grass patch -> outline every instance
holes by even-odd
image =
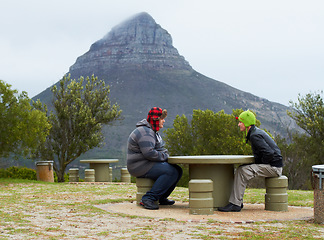
[[[296,221],[292,222],[290,221],[284,224],[274,221],[264,224],[242,226],[242,229],[244,229],[244,232],[235,234],[241,239],[317,239],[321,234],[321,230],[315,227],[311,222],[307,221]],[[258,230],[258,226],[262,226],[262,228]],[[230,232],[229,235],[234,236]]]
[[[287,190],[288,198],[288,205],[292,206],[313,207],[314,198],[313,193],[313,191],[293,190]],[[264,189],[246,189],[244,197],[244,202],[249,203],[264,203],[266,190]]]
[[[115,203],[127,202],[131,202],[136,200],[135,198],[133,199],[127,199],[124,198],[120,199],[107,199],[97,200],[91,201],[91,204],[96,205],[102,204]]]

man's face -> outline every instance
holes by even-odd
[[[245,131],[246,129],[245,125],[241,122],[239,122],[238,125],[240,129],[240,131]]]
[[[159,119],[159,128],[163,128],[163,127],[165,120],[166,119]]]

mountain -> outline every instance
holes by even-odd
[[[192,115],[193,109],[212,110],[216,112],[222,110],[229,114],[235,109],[239,108],[255,110],[257,117],[262,123],[261,127],[267,129],[273,134],[285,134],[287,128],[293,124],[291,120],[286,113],[287,107],[232,87],[224,83],[210,78],[194,70],[173,45],[171,35],[164,29],[147,13],[140,13],[113,28],[110,32],[101,39],[91,45],[89,51],[77,58],[76,62],[69,68],[69,74],[76,79],[82,76],[89,76],[93,74],[110,86],[110,98],[112,103],[116,102],[120,105],[124,119],[112,126],[105,127],[106,146],[89,151],[83,158],[87,157],[100,158],[120,158],[120,165],[125,165],[126,148],[127,138],[137,122],[146,117],[150,107],[158,106],[168,110],[168,117],[166,121],[165,128],[171,127],[176,116],[185,114],[188,118]],[[50,105],[51,92],[49,88],[33,98],[38,99]]]

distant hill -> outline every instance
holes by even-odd
[[[111,88],[110,98],[112,103],[117,102],[123,111],[123,120],[111,126],[105,127],[106,145],[102,148],[89,151],[83,158],[120,158],[120,164],[125,166],[126,146],[127,138],[137,122],[146,117],[150,107],[159,106],[168,110],[168,116],[165,127],[171,127],[176,115],[184,115],[188,117],[192,116],[193,109],[212,110],[216,112],[222,110],[229,114],[235,109],[239,108],[255,110],[257,117],[262,123],[261,127],[267,129],[273,134],[286,134],[286,129],[293,124],[291,120],[286,113],[287,107],[281,104],[269,101],[263,98],[241,91],[226,84],[203,75],[194,70],[172,44],[171,35],[164,29],[147,13],[140,13],[113,28],[110,32],[101,39],[91,45],[90,50],[78,58],[74,64],[70,67],[69,72],[73,78],[95,75],[104,80]],[[49,105],[52,94],[49,88],[34,97]]]

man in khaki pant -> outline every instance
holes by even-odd
[[[255,164],[243,165],[238,168],[235,174],[233,188],[229,200],[229,204],[224,207],[219,207],[218,210],[224,212],[239,212],[243,207],[243,200],[244,192],[249,181],[250,180],[256,177],[276,177],[281,176],[283,164],[280,150],[272,138],[264,131],[255,126],[256,120],[255,115],[251,111],[247,110],[247,111],[242,112],[238,118],[240,131],[246,131],[246,143],[250,142],[255,160]]]

